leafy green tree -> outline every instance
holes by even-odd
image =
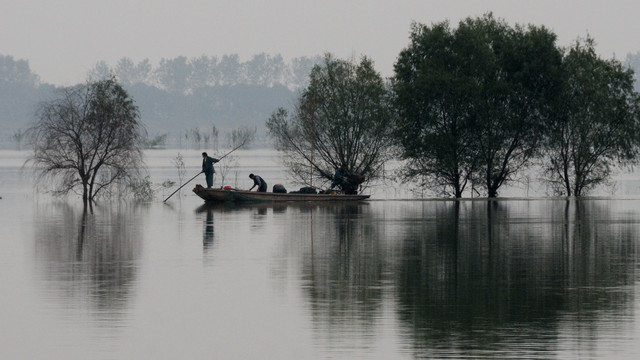
[[[430,27],[412,24],[411,45],[401,53],[395,66],[394,91],[399,117],[395,127],[394,135],[402,149],[401,156],[405,163],[401,173],[405,180],[422,179],[425,185],[441,188],[444,194],[461,197],[480,161],[475,156],[474,143],[477,136],[473,124],[475,118],[471,106],[479,90],[473,78],[473,69],[479,65],[472,62],[476,50],[472,43],[458,38],[449,27],[447,21]]]
[[[608,181],[614,166],[637,163],[640,141],[640,99],[634,88],[633,71],[625,67],[617,60],[606,60],[599,58],[595,51],[593,39],[588,38],[584,41],[577,41],[568,50],[563,59],[563,68],[565,76],[561,96],[556,108],[554,121],[549,124],[545,146],[543,167],[546,179],[552,186],[556,193],[561,193],[567,196],[582,196],[595,187]]]
[[[394,85],[399,115],[395,136],[402,149],[403,158],[407,161],[405,176],[425,175],[433,183],[449,188],[455,196],[460,196],[471,176],[484,187],[489,197],[496,197],[501,186],[514,179],[520,170],[529,165],[538,148],[545,122],[550,112],[550,105],[558,90],[561,54],[555,45],[556,36],[543,27],[512,27],[489,14],[475,19],[469,18],[460,22],[457,29],[451,30],[446,22],[432,26],[413,25],[410,46],[401,52],[395,67]]]
[[[133,100],[123,88],[112,78],[73,87],[60,89],[60,96],[53,100],[43,103],[38,110],[37,122],[28,130],[35,151],[28,161],[33,164],[40,180],[47,180],[46,185],[55,186],[54,193],[66,194],[72,191],[80,192],[84,201],[93,200],[99,195],[120,188],[126,187],[127,182],[138,179],[143,167],[143,157],[142,150],[144,130],[139,119],[138,109]]]
[[[350,172],[364,175],[370,179],[376,176],[384,163],[390,156],[390,133],[393,111],[388,86],[374,69],[373,64],[368,58],[363,58],[359,64],[353,62],[335,59],[330,55],[326,55],[323,64],[314,66],[311,72],[309,84],[298,99],[292,113],[282,108],[274,112],[267,122],[268,131],[275,141],[277,149],[284,151],[286,163],[296,180],[310,185],[312,177],[327,180],[332,179],[335,169],[345,164]]]

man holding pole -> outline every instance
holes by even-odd
[[[207,188],[211,188],[213,185],[213,176],[215,172],[213,164],[218,162],[220,160],[208,156],[206,152],[203,152],[202,155],[203,159],[202,166],[202,172],[204,172],[206,178]]]
[[[183,187],[187,184],[193,180],[203,172],[204,172],[206,177],[207,187],[210,188],[213,186],[213,175],[215,172],[213,165],[214,163],[218,162],[227,156],[241,147],[245,144],[246,140],[239,145],[218,159],[212,158],[208,156],[206,152],[202,152],[203,160],[202,167],[202,171],[183,184],[163,201],[165,202]]]

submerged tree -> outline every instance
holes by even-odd
[[[475,173],[477,181],[484,186],[489,197],[495,197],[503,184],[514,179],[518,172],[527,165],[536,153],[551,103],[558,89],[561,54],[555,45],[555,35],[542,27],[512,27],[489,14],[480,18],[463,20],[455,31],[451,31],[446,24],[437,24],[431,28],[424,26],[414,26],[410,46],[399,55],[394,85],[397,93],[400,116],[397,135],[405,158],[410,160],[409,174],[420,172],[453,189],[457,197],[471,173]]]
[[[114,78],[62,89],[59,97],[51,101],[43,103],[38,110],[36,122],[28,131],[34,147],[34,153],[28,161],[34,165],[36,172],[41,180],[55,180],[50,183],[55,193],[64,194],[74,191],[81,193],[83,200],[94,200],[98,195],[108,192],[115,185],[126,185],[130,181],[137,178],[143,167],[143,156],[142,151],[144,130],[139,118],[139,111],[133,100]]]
[[[309,85],[301,94],[292,113],[282,108],[274,112],[267,122],[268,131],[275,141],[277,149],[285,152],[285,162],[296,180],[302,183],[310,184],[313,177],[330,181],[336,168],[345,165],[350,172],[364,175],[369,179],[374,178],[390,155],[390,132],[393,113],[387,86],[369,59],[363,58],[359,64],[334,58],[327,54],[323,64],[314,66],[311,72]]]
[[[471,107],[479,89],[473,75],[475,49],[472,42],[463,41],[449,27],[447,21],[431,27],[413,25],[410,46],[402,51],[395,66],[394,91],[396,104],[399,114],[395,128],[394,135],[401,149],[401,157],[405,162],[401,172],[402,176],[405,180],[423,179],[426,185],[441,188],[444,193],[459,198],[470,181],[479,161],[475,155],[474,143],[477,133],[473,123],[475,117]]]
[[[561,97],[556,109],[554,121],[549,124],[545,147],[544,167],[546,179],[557,193],[562,193],[568,196],[583,196],[594,187],[608,181],[613,166],[636,163],[639,154],[640,136],[640,97],[634,90],[633,71],[624,68],[618,60],[603,60],[596,55],[593,39],[588,38],[584,42],[578,41],[569,49],[563,60],[565,79]]]
[[[257,128],[255,127],[240,126],[240,127],[234,129],[229,133],[227,133],[226,138],[227,145],[232,148],[240,146],[247,148],[254,142],[256,138]]]

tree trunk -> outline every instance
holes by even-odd
[[[564,183],[567,194],[569,197],[572,195],[571,186],[569,176],[569,168],[567,164],[565,163],[563,171],[564,177]]]
[[[455,194],[455,198],[459,199],[460,198],[462,197],[462,187],[459,182],[457,183],[456,183],[454,188]]]

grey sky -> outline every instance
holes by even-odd
[[[411,22],[430,23],[448,20],[454,25],[462,18],[479,16],[489,11],[511,23],[545,25],[557,34],[560,46],[567,45],[578,37],[590,34],[596,41],[602,57],[624,59],[627,53],[640,51],[640,1],[541,0],[535,1],[500,0],[477,1],[442,0],[438,1],[385,0],[229,0],[0,0],[0,54],[28,60],[32,69],[45,82],[68,85],[83,81],[88,71],[101,59],[113,66],[121,57],[128,57],[137,62],[146,58],[156,65],[161,58],[171,58],[181,55],[192,57],[207,55],[239,54],[243,62],[256,53],[280,54],[287,60],[294,57],[316,55],[330,52],[340,58],[367,55],[375,61],[376,69],[386,76],[392,75],[393,64],[400,50],[407,46]]]

